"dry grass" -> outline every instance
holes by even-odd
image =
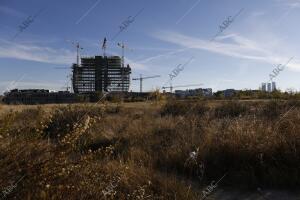
[[[223,102],[214,106],[204,101],[192,102],[170,102],[161,107],[157,104],[135,104],[69,105],[55,105],[15,108],[11,111],[5,109],[0,118],[0,177],[0,188],[4,188],[25,174],[25,177],[9,197],[33,199],[187,199],[198,199],[204,186],[228,173],[221,184],[231,186],[257,187],[262,186],[286,188],[299,187],[300,183],[300,142],[299,105],[294,102]],[[189,181],[199,184],[199,187],[190,187]],[[195,159],[189,159],[190,152],[195,152]]]

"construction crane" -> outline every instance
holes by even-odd
[[[123,42],[121,43],[116,44],[122,49],[122,75],[121,73],[122,79],[122,91],[124,91],[124,79],[123,81],[124,77],[124,73],[125,61],[125,49],[127,49],[131,50],[133,49],[129,49]]]
[[[136,81],[140,81],[140,92],[141,94],[143,90],[142,86],[143,88],[143,80],[148,79],[161,77],[159,75],[144,77],[143,78],[142,74],[140,74],[140,78],[133,78],[132,80]]]
[[[124,58],[125,60],[124,56],[125,58],[125,46],[123,42],[122,44],[120,43],[116,44],[121,48],[122,48],[122,68],[124,68],[125,63],[124,65],[125,61]]]
[[[76,46],[77,52],[77,66],[79,66],[79,56],[80,58],[79,52],[80,50],[84,50],[83,49],[80,45],[78,41],[77,43],[71,43]]]
[[[65,86],[61,87],[64,91],[65,88],[67,92],[73,92],[72,81],[72,74],[69,74],[66,76],[67,80],[64,85]],[[59,67],[58,69],[60,69]]]
[[[121,43],[116,44],[122,49],[122,66],[124,69],[125,63],[125,49],[131,50],[132,52],[132,49],[128,48],[123,42]]]
[[[80,45],[79,42],[75,42],[68,40],[65,41],[72,43],[71,44],[76,47],[77,53],[77,62],[76,63],[78,67],[79,65],[80,54],[80,50],[84,50],[83,49]]]
[[[84,50],[83,49],[80,45],[79,42],[74,42],[70,40],[64,40],[69,43],[70,43],[76,47],[77,51],[77,63],[76,61],[77,66],[79,66],[80,50]],[[70,74],[66,76],[68,77],[67,78],[68,82],[66,83],[66,87],[65,87],[67,90],[68,92],[70,88],[72,92],[73,88],[72,90],[72,75]],[[62,70],[63,69],[69,69],[73,67],[54,67],[54,69]],[[71,88],[69,85],[69,81],[71,81]]]
[[[172,86],[172,85],[169,87],[163,87],[161,88],[165,90],[166,89],[170,89],[170,93],[172,93],[174,88],[186,87],[199,86],[204,85],[202,84],[193,84],[189,85],[185,85],[177,86]]]

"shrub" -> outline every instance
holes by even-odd
[[[293,107],[292,102],[288,101],[287,103],[280,101],[276,100],[272,100],[272,101],[265,103],[261,109],[260,113],[261,117],[269,119],[275,119],[279,117],[281,115],[285,113],[290,109]]]
[[[73,131],[78,126],[83,123],[84,118],[88,116],[93,117],[99,117],[103,116],[104,110],[98,107],[94,106],[89,107],[73,106],[68,106],[66,107],[60,107],[55,109],[50,117],[49,123],[44,131],[44,136],[47,137],[54,139],[58,139]]]
[[[210,109],[207,107],[205,102],[201,101],[190,102],[182,101],[168,101],[163,107],[160,112],[162,116],[169,115],[177,116],[180,115],[190,115],[194,114],[202,116],[206,112]]]
[[[99,199],[201,199],[196,195],[213,180],[218,181],[224,174],[228,175],[219,183],[223,185],[252,187],[263,186],[290,188],[298,188],[300,184],[300,160],[299,156],[300,138],[299,109],[294,109],[275,124],[269,117],[269,111],[273,109],[274,101],[268,105],[261,102],[240,103],[236,102],[225,102],[213,109],[208,110],[207,104],[200,101],[169,101],[162,107],[153,104],[113,105],[102,106],[77,105],[50,107],[44,111],[38,108],[7,112],[0,117],[0,188],[6,188],[7,184],[25,175],[9,198],[21,199],[25,196],[29,199]],[[44,136],[50,135],[54,140],[49,142],[37,137],[24,140],[20,134],[12,134],[15,130],[20,129],[32,133],[36,132],[36,128],[40,129]],[[286,111],[291,102],[276,102],[274,115]],[[259,118],[251,116],[256,113],[260,114]],[[264,111],[257,109],[261,105]],[[60,143],[52,142],[59,139]],[[106,192],[111,192],[105,197]],[[3,132],[8,134],[1,136]]]
[[[234,101],[229,101],[215,108],[215,117],[219,118],[238,117],[245,115],[250,112],[250,107],[243,103],[238,102]]]

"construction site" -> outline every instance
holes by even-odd
[[[104,39],[102,50],[103,48],[103,56],[85,57],[81,57],[80,54],[81,46],[77,43],[73,43],[77,50],[77,62],[73,64],[71,68],[72,72],[71,81],[72,85],[70,93],[68,86],[66,91],[50,92],[49,90],[39,89],[32,89],[22,90],[14,89],[6,93],[2,101],[7,104],[36,104],[59,103],[67,103],[90,102],[95,101],[99,95],[109,92],[111,94],[124,94],[128,93],[130,86],[130,79],[131,69],[128,63],[125,67],[124,52],[125,45],[117,43],[122,49],[122,57],[118,56],[106,56],[105,52],[106,46],[106,39]]]
[[[50,92],[50,90],[42,89],[24,89],[22,90],[16,89],[6,92],[2,101],[7,104],[44,104],[67,103],[96,102],[103,98],[105,93],[105,98],[112,99],[115,97],[120,97],[126,101],[139,101],[151,98],[151,92],[143,92],[143,84],[144,80],[159,78],[161,75],[147,76],[141,75],[135,78],[131,78],[132,69],[129,64],[125,64],[125,50],[127,47],[122,43],[117,44],[122,50],[122,56],[106,55],[106,38],[104,38],[102,47],[103,53],[102,55],[90,56],[88,57],[80,56],[80,51],[83,49],[78,42],[71,42],[77,51],[76,63],[72,64],[72,66],[66,68],[71,70],[71,87],[67,86],[65,91]],[[199,86],[203,84],[195,84],[191,85],[162,87],[164,93],[167,94],[166,89],[171,89],[169,94],[173,95],[173,89],[182,87]],[[131,80],[139,82],[140,92],[129,92],[131,84]]]
[[[122,59],[118,56],[97,56],[91,57],[81,58],[81,64],[72,64],[72,87],[73,93],[68,91],[50,92],[47,90],[32,89],[26,90],[19,90],[15,89],[5,94],[3,101],[8,104],[34,104],[57,103],[75,103],[85,101],[92,101],[95,97],[96,94],[102,94],[105,92],[116,93],[127,93],[129,90],[131,69],[128,64],[125,68]]]

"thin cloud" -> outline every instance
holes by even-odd
[[[70,65],[74,62],[75,58],[75,53],[65,49],[56,49],[48,47],[43,46],[31,45],[24,45],[6,41],[0,39],[0,58],[9,58],[23,60],[39,62],[46,63],[55,64]]]
[[[280,1],[291,8],[300,8],[300,0],[286,0],[282,1],[282,0]]]
[[[153,35],[158,39],[180,46],[181,48],[185,48],[197,50],[203,50],[207,51],[221,55],[238,58],[251,60],[273,64],[277,64],[285,61],[285,60],[294,55],[288,55],[284,56],[273,53],[271,49],[266,48],[260,45],[259,43],[244,37],[234,34],[226,36],[218,37],[215,42],[210,42],[206,40],[201,39],[173,32],[168,32],[160,32]],[[295,60],[287,66],[291,69],[300,70],[300,63]],[[226,42],[224,41],[226,38]]]
[[[266,13],[265,11],[255,11],[250,14],[251,17],[256,17],[254,18],[258,17],[261,17],[267,14]]]
[[[75,62],[76,54],[75,52],[65,49],[61,49],[52,48],[45,46],[40,46],[36,44],[28,44],[24,45],[15,43],[0,39],[0,58],[7,58],[23,60],[45,63],[53,64],[57,64],[69,66]],[[148,68],[147,66],[142,63],[137,62],[132,60],[125,56],[125,61],[130,64],[133,69],[139,69],[144,70]],[[107,52],[113,55],[117,55],[117,52]]]
[[[172,51],[169,52],[164,54],[160,54],[155,56],[149,57],[135,62],[143,64],[148,63],[151,61],[163,58],[169,57],[178,53],[181,52],[188,50],[190,48],[181,48],[183,49],[179,49]]]
[[[277,1],[281,7],[282,5],[288,8],[280,17],[277,23],[281,23],[283,20],[284,19],[295,9],[296,9],[300,8],[300,0],[277,0]]]
[[[25,14],[14,9],[4,6],[0,6],[0,14],[8,15],[10,16],[22,18],[26,16]]]

